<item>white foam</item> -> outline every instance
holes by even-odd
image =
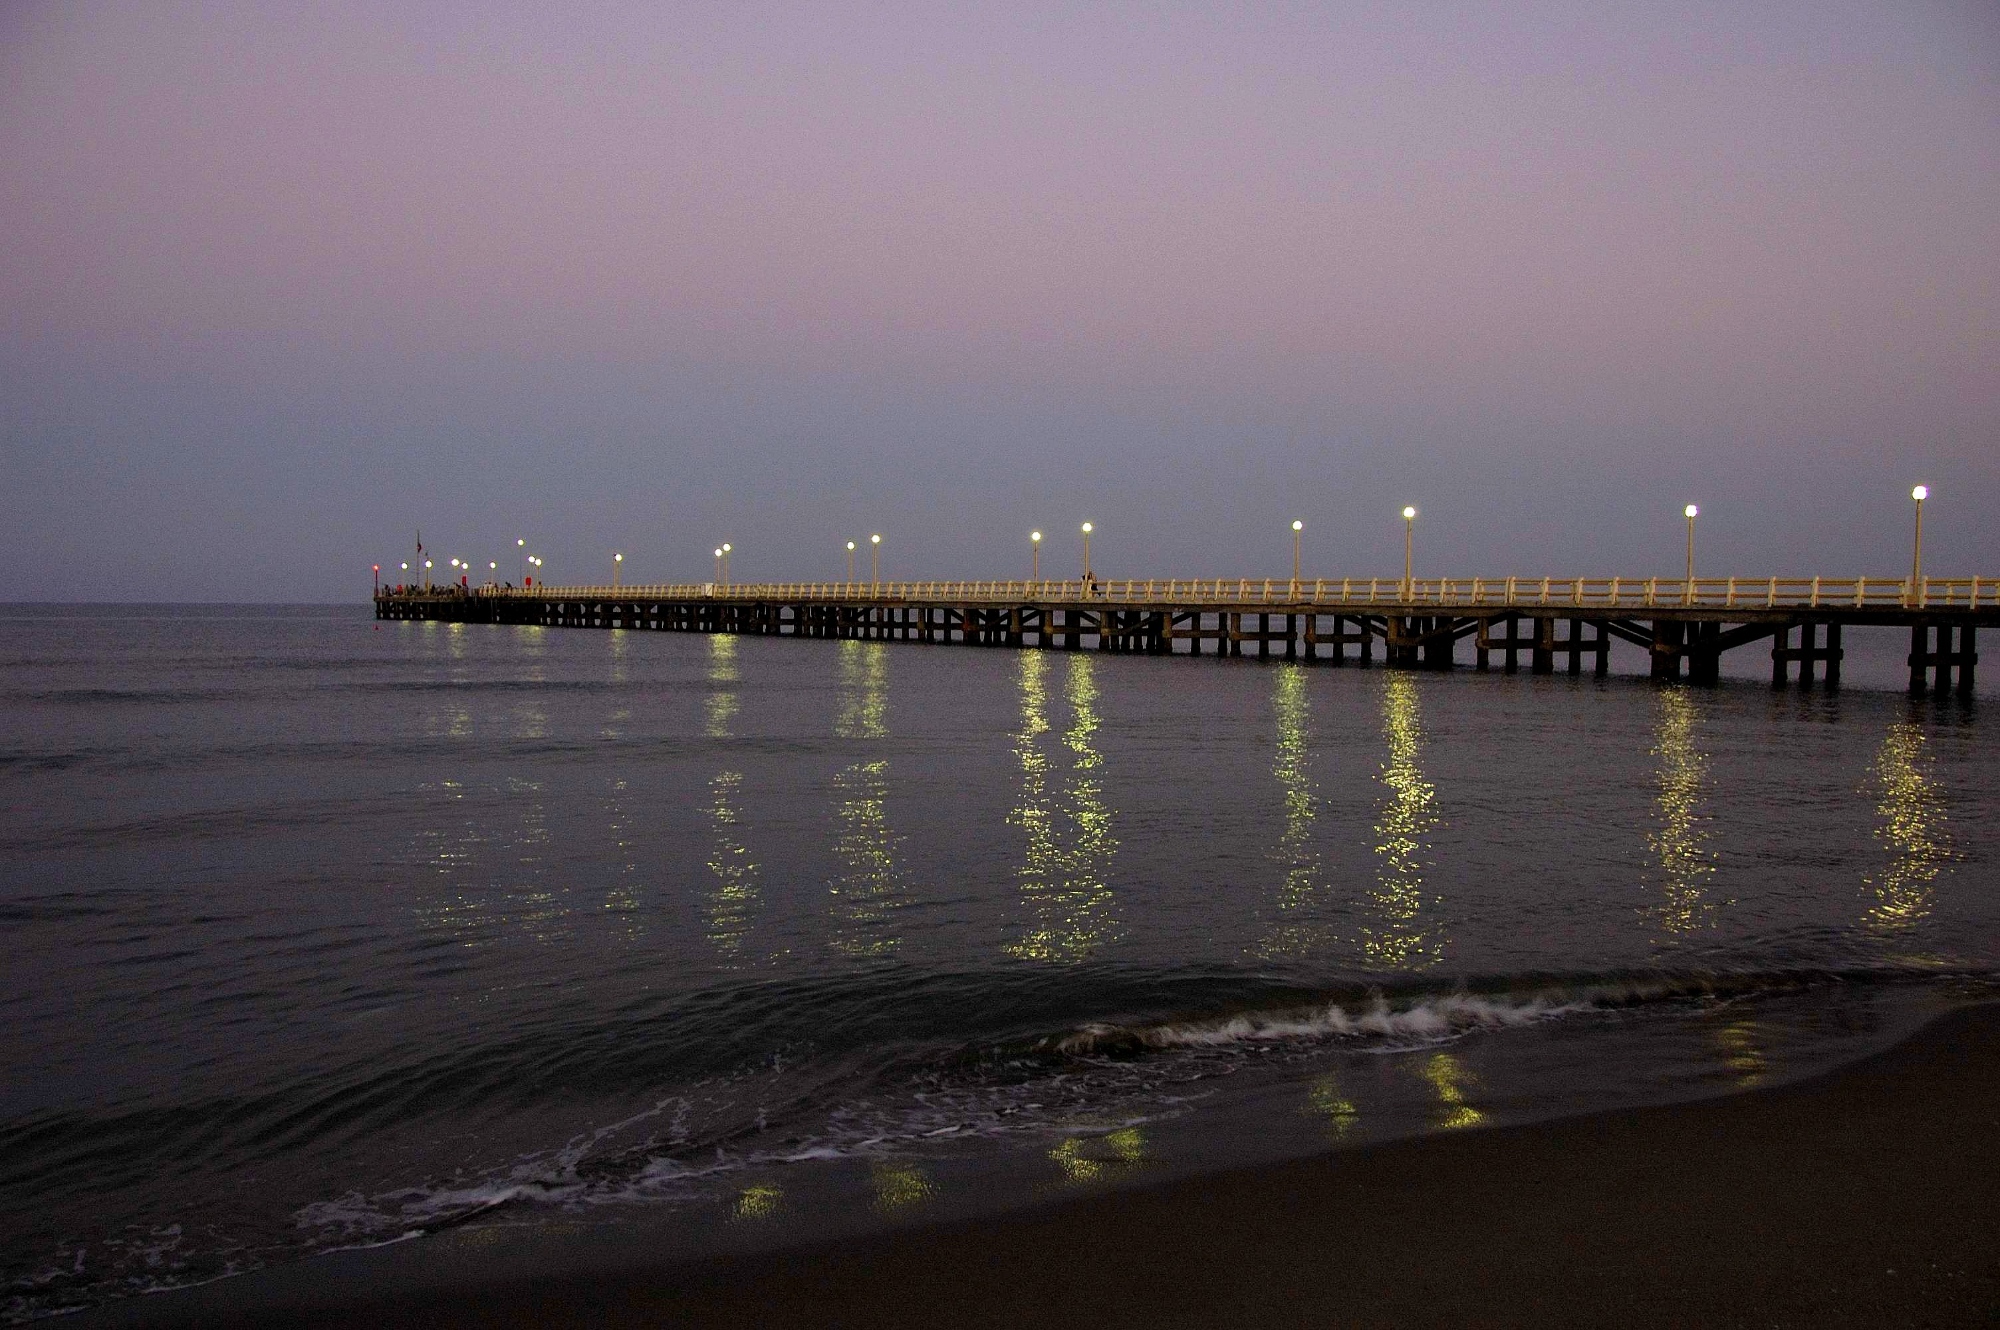
[[[1213,1048],[1246,1043],[1299,1041],[1370,1036],[1396,1043],[1427,1043],[1454,1039],[1472,1030],[1523,1026],[1595,1008],[1595,1003],[1583,998],[1500,1000],[1465,994],[1451,994],[1423,999],[1399,1010],[1378,996],[1367,1008],[1352,1012],[1338,1004],[1265,1013],[1244,1013],[1214,1020],[1133,1027],[1091,1024],[1056,1042],[1056,1050],[1068,1054],[1085,1054],[1122,1046],[1159,1050],[1182,1048]]]

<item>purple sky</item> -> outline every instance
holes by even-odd
[[[701,578],[726,537],[740,578],[837,575],[842,540],[880,529],[896,576],[1025,576],[1027,530],[1047,530],[1050,571],[1070,570],[1078,521],[1095,520],[1098,569],[1111,577],[1286,574],[1291,518],[1306,520],[1309,572],[1363,576],[1400,569],[1400,506],[1418,504],[1420,572],[1640,576],[1678,569],[1684,502],[1700,502],[1705,572],[1897,576],[1906,570],[1911,483],[1928,481],[1927,564],[1938,573],[2000,570],[2000,10],[1988,3],[1303,6],[424,4],[15,4],[0,5],[0,533],[17,599],[336,599],[366,592],[368,563],[405,558],[416,526],[440,553],[499,558],[525,535],[560,580],[603,579],[618,548],[633,578]]]

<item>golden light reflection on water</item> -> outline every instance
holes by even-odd
[[[412,863],[423,870],[427,887],[414,911],[425,926],[450,934],[466,947],[483,947],[497,941],[505,931],[518,929],[540,942],[557,942],[569,936],[565,895],[545,886],[544,873],[549,837],[542,781],[514,777],[492,792],[504,798],[498,805],[514,813],[512,826],[485,833],[469,813],[451,807],[467,805],[469,791],[464,782],[446,779],[432,788],[458,820],[442,819],[418,832]]]
[[[740,961],[745,955],[761,894],[759,868],[745,840],[741,808],[743,772],[725,769],[710,777],[705,812],[710,822],[711,836],[708,866],[714,883],[704,903],[705,939],[724,961]],[[732,738],[731,724],[737,708],[736,637],[718,634],[708,638],[710,657],[708,676],[710,691],[706,701],[706,734],[710,739]]]
[[[732,1213],[736,1220],[758,1220],[770,1218],[778,1211],[783,1192],[778,1186],[767,1184],[758,1184],[744,1188],[736,1198]]]
[[[1887,852],[1890,861],[1882,872],[1865,880],[1876,901],[1867,912],[1866,925],[1879,932],[1892,932],[1908,929],[1932,913],[1936,881],[1954,856],[1940,789],[1934,776],[1925,733],[1918,725],[1906,721],[1892,724],[1877,754],[1873,772],[1878,799],[1875,835]]]
[[[859,957],[883,957],[894,953],[902,940],[893,930],[894,916],[909,894],[896,860],[900,841],[889,820],[890,762],[878,756],[850,764],[833,777],[835,832],[834,851],[840,870],[830,889],[835,926],[831,942],[834,949]],[[837,737],[855,741],[888,738],[888,645],[851,639],[840,642],[839,687],[834,729]]]
[[[1376,965],[1401,969],[1419,969],[1441,960],[1445,940],[1436,923],[1423,918],[1430,901],[1423,889],[1430,834],[1439,826],[1435,788],[1425,777],[1420,764],[1424,742],[1417,684],[1406,674],[1392,670],[1384,675],[1383,726],[1388,754],[1378,777],[1387,790],[1374,830],[1379,862],[1376,887],[1370,893],[1373,921],[1361,925],[1359,932],[1363,954]]]
[[[1106,804],[1098,771],[1102,760],[1092,741],[1099,724],[1093,660],[1080,653],[1067,656],[1067,698],[1072,720],[1057,749],[1050,741],[1047,652],[1025,651],[1019,654],[1022,726],[1013,738],[1021,775],[1021,799],[1008,818],[1026,833],[1026,853],[1016,875],[1022,900],[1031,920],[1025,935],[1005,949],[1014,957],[1050,963],[1078,963],[1115,937],[1108,869],[1118,844],[1113,832],[1113,812]]]
[[[1354,1102],[1350,1099],[1334,1074],[1326,1073],[1316,1078],[1309,1087],[1307,1101],[1308,1111],[1325,1119],[1335,1138],[1344,1137],[1358,1120],[1358,1109]]]
[[[1422,1065],[1421,1074],[1434,1088],[1441,1108],[1433,1120],[1434,1125],[1442,1129],[1460,1129],[1478,1125],[1486,1120],[1487,1114],[1467,1102],[1467,1090],[1477,1085],[1477,1079],[1452,1053],[1440,1051],[1431,1055]]]
[[[887,693],[888,645],[881,642],[844,639],[839,643],[839,695],[834,734],[842,739],[887,738]]]
[[[894,855],[900,840],[891,829],[887,815],[888,761],[879,759],[850,766],[834,776],[837,831],[834,849],[842,870],[831,888],[836,919],[833,946],[851,955],[876,957],[893,954],[901,939],[890,930],[894,913],[903,903],[907,892]]]
[[[1048,1156],[1062,1172],[1069,1184],[1086,1184],[1100,1180],[1116,1172],[1146,1162],[1146,1148],[1143,1133],[1138,1127],[1128,1127],[1104,1134],[1065,1139],[1050,1151]]]
[[[1323,946],[1327,939],[1325,927],[1310,916],[1322,904],[1326,885],[1323,865],[1315,840],[1320,801],[1310,766],[1310,704],[1307,692],[1308,671],[1300,665],[1277,665],[1273,670],[1273,701],[1277,738],[1273,767],[1284,801],[1285,825],[1274,855],[1284,872],[1276,903],[1277,919],[1255,950],[1265,956],[1299,955]]]
[[[618,915],[627,938],[641,937],[645,930],[638,913],[637,875],[638,871],[636,829],[624,800],[627,783],[623,778],[614,778],[610,784],[610,793],[606,800],[607,830],[613,852],[611,868],[612,881],[606,893],[605,909]]]
[[[936,1186],[920,1166],[912,1164],[880,1164],[870,1169],[876,1209],[885,1212],[893,1212],[921,1204],[933,1198],[936,1193]]]
[[[705,736],[711,738],[732,738],[734,721],[739,708],[738,694],[734,685],[740,680],[737,665],[737,640],[734,635],[716,634],[709,637],[710,659],[708,677],[710,688],[705,701]]]
[[[743,777],[741,772],[724,771],[709,779],[710,800],[705,810],[710,820],[712,836],[708,865],[715,883],[705,902],[706,938],[713,949],[726,960],[740,959],[744,954],[760,896],[759,868],[743,838],[738,803]]]
[[[1708,817],[1704,812],[1709,755],[1698,745],[1703,718],[1701,706],[1688,689],[1667,686],[1656,693],[1656,729],[1652,755],[1657,759],[1656,824],[1647,837],[1655,866],[1648,876],[1656,892],[1646,908],[1658,927],[1668,935],[1684,935],[1711,924],[1716,903],[1710,897],[1716,858],[1708,848]]]

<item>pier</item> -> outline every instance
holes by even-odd
[[[1909,691],[1972,695],[1978,628],[2000,625],[2000,578],[1541,579],[1509,577],[1450,579],[1218,579],[698,584],[508,588],[387,588],[375,594],[376,618],[897,641],[977,646],[1277,658],[1329,665],[1441,670],[1454,668],[1457,644],[1471,638],[1476,670],[1582,673],[1607,674],[1613,640],[1647,650],[1652,677],[1714,684],[1724,652],[1768,642],[1772,684],[1840,684],[1843,628],[1866,626],[1909,629]]]

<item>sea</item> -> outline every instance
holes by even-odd
[[[1887,1047],[1939,1012],[2000,994],[2000,697],[1907,697],[1897,635],[1852,631],[1843,689],[1772,688],[1767,658],[1747,651],[1717,687],[1650,682],[1635,651],[1605,679],[833,640],[375,621],[367,606],[0,606],[0,1315],[12,1323],[388,1245],[420,1252],[637,1232],[651,1260],[833,1238],[1391,1140],[1738,1092],[1808,1076]]]

